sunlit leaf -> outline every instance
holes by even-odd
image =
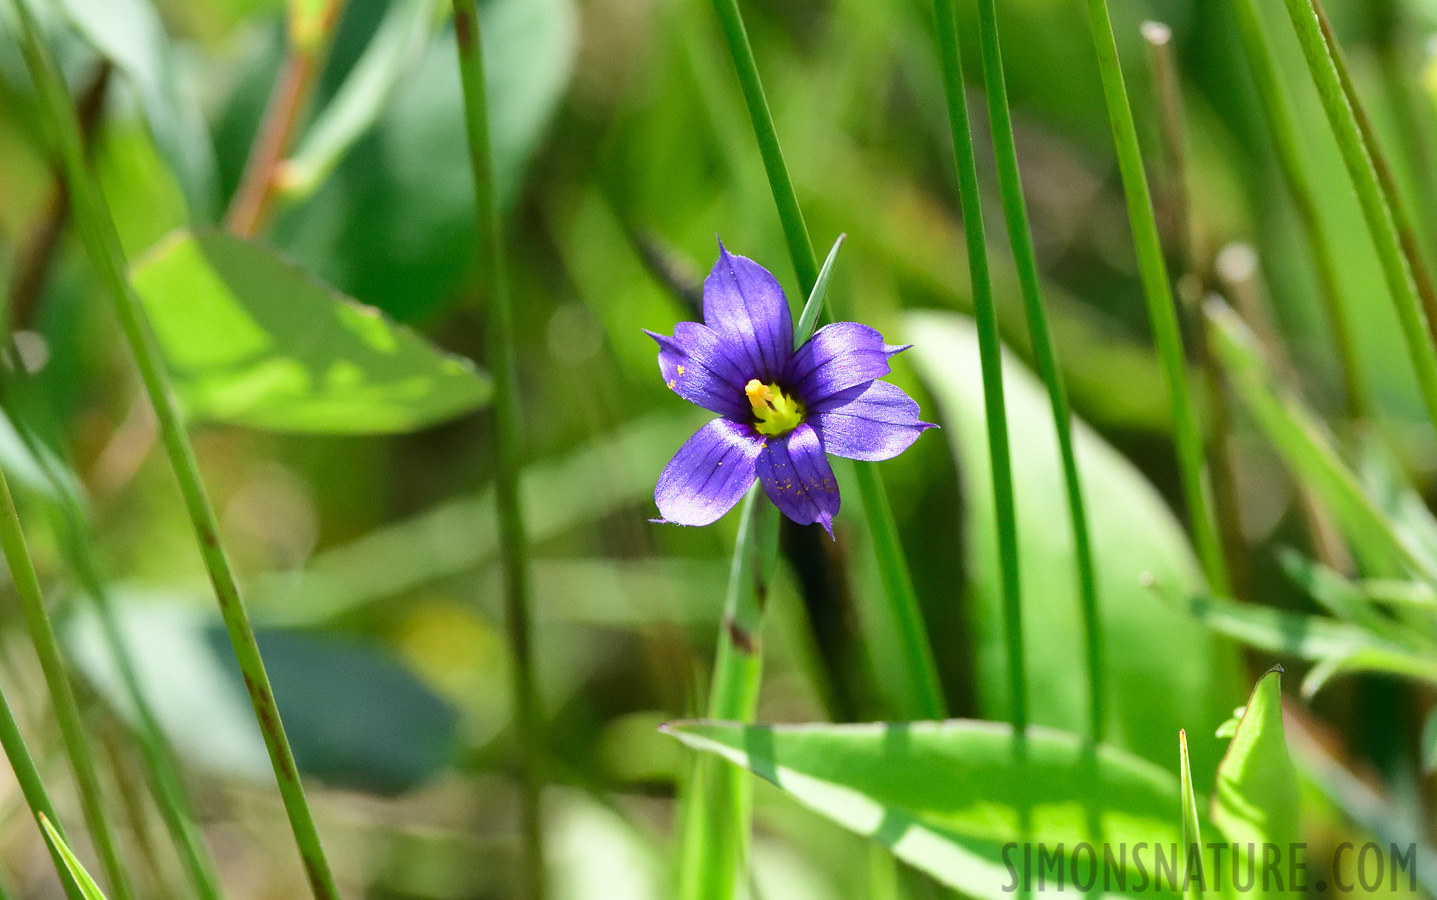
[[[1360,649],[1380,645],[1379,638],[1356,626],[1325,617],[1292,612],[1256,604],[1235,602],[1196,595],[1183,601],[1173,597],[1174,605],[1180,606],[1195,618],[1214,630],[1238,641],[1266,651],[1316,661],[1348,654]]]
[[[1085,494],[1094,499],[1089,514],[1110,676],[1108,739],[1174,772],[1172,740],[1181,727],[1196,735],[1210,736],[1242,698],[1234,649],[1159,601],[1139,580],[1145,573],[1184,592],[1201,589],[1201,575],[1182,527],[1144,476],[1081,421],[1076,421],[1073,436]],[[1040,382],[1009,355],[1003,365],[1015,481],[1024,612],[1030,711],[1033,721],[1078,733],[1086,727],[1087,692],[1086,657],[1070,520],[1063,505],[1064,485],[1048,395]],[[909,353],[937,402],[937,415],[959,461],[964,491],[965,552],[973,595],[968,605],[977,663],[979,708],[987,718],[1007,717],[1007,686],[993,506],[976,335],[969,319],[938,313],[917,313],[908,315],[901,339],[915,344]],[[1219,748],[1206,739],[1193,745],[1194,778],[1205,784],[1215,770]]]
[[[1014,896],[1015,870],[1021,878],[1024,844],[1073,847],[1101,839],[1113,847],[1141,842],[1175,849],[1182,837],[1179,782],[1171,773],[1107,745],[1093,755],[1076,736],[1032,727],[1021,746],[1005,725],[966,721],[872,725],[749,726],[721,723],[675,723],[666,729],[693,748],[717,754],[775,784],[802,803],[847,828],[889,847],[896,856],[972,897],[1000,900]],[[1114,865],[1109,893],[1173,897],[1170,884],[1138,886],[1130,857]],[[1085,880],[1094,876],[1087,856],[1067,857],[1067,872]],[[1115,883],[1121,871],[1128,874],[1126,889]],[[1029,866],[1036,882],[1037,863]]]
[[[419,335],[330,290],[266,248],[216,231],[179,232],[134,266],[133,280],[150,316],[183,402],[194,419],[285,431],[359,434],[412,431],[467,412],[489,401],[491,382],[464,359],[440,352]]]
[[[1301,838],[1297,776],[1285,740],[1282,718],[1279,669],[1267,673],[1256,685],[1227,752],[1220,765],[1212,801],[1211,818],[1234,848],[1233,867],[1261,866],[1260,848],[1276,846],[1286,855]],[[1270,897],[1286,896],[1278,882],[1262,881],[1259,894]]]
[[[1182,874],[1185,896],[1201,898],[1202,892],[1199,886],[1203,884],[1202,835],[1197,802],[1192,781],[1189,751],[1185,732],[1179,731],[1180,758],[1179,763],[1181,814],[1182,822]]]

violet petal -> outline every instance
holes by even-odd
[[[720,243],[720,257],[703,285],[704,323],[727,339],[744,363],[747,377],[771,383],[783,373],[793,353],[793,337],[791,313],[782,290],[774,276],[761,266],[742,256],[731,254]]]
[[[655,500],[664,521],[685,525],[698,526],[710,524],[724,515],[738,502],[753,484],[756,476],[755,463],[763,447],[763,440],[751,427],[720,418],[711,421],[691,437],[679,450],[661,473],[655,492]]]
[[[810,410],[821,410],[827,398],[885,376],[890,372],[889,358],[907,347],[886,344],[878,331],[868,326],[850,322],[839,322],[821,328],[795,353],[786,373],[785,382]]]
[[[817,426],[827,452],[845,458],[868,461],[879,461],[893,458],[905,451],[922,432],[935,426],[919,420],[919,405],[900,388],[882,381],[874,381],[863,391],[844,405],[821,412],[817,417]]]
[[[801,524],[820,523],[832,536],[831,521],[840,509],[840,498],[838,486],[818,432],[805,422],[783,437],[768,439],[757,462],[757,472],[770,499],[789,518]]]
[[[678,395],[691,402],[731,419],[747,421],[752,415],[744,390],[748,377],[743,355],[715,331],[699,323],[681,322],[676,325],[673,337],[646,331],[659,345],[659,365],[665,383]]]

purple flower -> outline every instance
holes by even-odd
[[[711,524],[730,510],[759,478],[773,504],[799,524],[821,523],[831,535],[831,522],[840,505],[839,489],[826,454],[866,461],[888,460],[906,450],[930,424],[919,421],[919,406],[899,388],[879,380],[890,372],[889,359],[908,347],[887,345],[877,330],[851,321],[827,325],[795,351],[792,320],[785,294],[772,274],[750,259],[728,253],[720,243],[720,257],[703,285],[703,323],[680,322],[672,337],[646,332],[659,343],[659,366],[666,384],[680,396],[719,415],[685,443],[661,474],[654,497],[664,521],[693,526]]]

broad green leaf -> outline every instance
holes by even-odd
[[[66,869],[79,887],[82,894],[87,900],[106,900],[104,894],[76,856],[61,833],[44,813],[39,813],[39,820],[47,840],[63,860]]]
[[[1419,574],[1431,581],[1437,577],[1437,566],[1410,537],[1400,533],[1341,459],[1323,425],[1289,392],[1276,386],[1253,334],[1232,310],[1215,299],[1205,306],[1214,352],[1235,391],[1273,446],[1297,475],[1322,498],[1363,560],[1380,572]]]
[[[183,190],[192,221],[205,222],[213,220],[218,200],[216,165],[210,137],[198,102],[180,79],[177,59],[158,13],[149,0],[60,0],[60,5],[78,32],[119,70],[133,88],[154,141]]]
[[[309,195],[328,177],[352,145],[373,126],[392,97],[401,79],[412,71],[433,32],[440,0],[397,0],[392,3],[362,56],[350,71],[342,85],[305,133],[293,155],[285,162],[281,171],[282,190],[291,202]]]
[[[1144,573],[1184,593],[1201,590],[1201,575],[1182,527],[1141,473],[1080,420],[1073,428],[1077,459],[1086,496],[1097,498],[1089,512],[1110,680],[1108,740],[1174,772],[1173,736],[1183,727],[1193,734],[1210,735],[1241,700],[1239,665],[1234,648],[1163,603],[1139,582]],[[1087,692],[1086,657],[1070,521],[1063,507],[1065,490],[1048,395],[1038,380],[1009,355],[1003,365],[1015,481],[1031,716],[1038,723],[1079,733],[1086,727]],[[969,319],[942,313],[915,313],[906,317],[903,338],[915,345],[910,355],[937,403],[938,418],[958,460],[966,504],[963,512],[972,597],[968,606],[977,664],[979,709],[986,718],[1005,719],[1008,701],[992,495],[976,337]],[[1217,765],[1217,748],[1207,740],[1193,746],[1193,770],[1198,783],[1208,783]]]
[[[453,31],[447,28],[430,38],[417,63],[399,82],[375,124],[311,199],[276,221],[275,242],[326,281],[404,321],[417,321],[456,297],[475,255],[472,173],[466,144],[462,94]],[[485,0],[480,9],[496,195],[503,210],[513,208],[531,159],[558,107],[571,75],[577,47],[577,9],[573,0]]]
[[[1175,849],[1182,837],[1179,783],[1169,772],[1107,745],[1093,754],[1077,737],[1040,727],[1030,728],[1025,742],[1015,742],[1009,727],[989,722],[957,721],[859,725],[747,726],[723,723],[674,723],[665,729],[694,748],[716,754],[777,785],[801,803],[857,833],[879,841],[901,859],[974,898],[1011,899],[1015,875],[1022,875],[1023,844],[1072,847],[1101,840],[1114,847],[1142,842]],[[1169,885],[1138,887],[1129,857],[1127,889],[1111,883],[1109,893],[1173,897]],[[1087,860],[1079,856],[1077,873],[1088,878]]]
[[[1235,734],[1219,768],[1212,800],[1211,819],[1234,849],[1236,860],[1229,856],[1233,866],[1262,866],[1262,859],[1249,859],[1249,846],[1255,856],[1266,846],[1278,846],[1286,858],[1291,846],[1301,841],[1297,775],[1284,737],[1280,688],[1280,668],[1266,674],[1256,685]],[[1284,896],[1275,881],[1269,890],[1265,880],[1258,880],[1259,891],[1267,896]]]
[[[412,431],[463,414],[489,401],[490,380],[466,360],[439,351],[419,335],[326,288],[266,248],[216,231],[178,232],[133,267],[133,281],[146,306],[185,407],[195,419],[283,431],[356,434]]]
[[[450,763],[458,746],[456,710],[404,667],[369,644],[262,627],[257,634],[284,723],[301,770],[330,784],[381,793],[396,793],[417,785]],[[116,597],[122,636],[131,650],[143,688],[166,735],[182,756],[208,769],[263,782],[272,776],[264,745],[222,625],[210,610],[162,601],[141,601]],[[135,715],[93,613],[87,607],[77,611],[65,636],[81,673],[124,717]]]

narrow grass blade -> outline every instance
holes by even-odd
[[[1403,249],[1398,224],[1384,191],[1367,142],[1347,96],[1336,63],[1328,48],[1314,0],[1286,0],[1287,8],[1312,77],[1358,197],[1398,318],[1428,414],[1437,428],[1437,351],[1434,347],[1408,260]]]
[[[1321,424],[1292,394],[1275,386],[1253,335],[1231,309],[1216,299],[1208,301],[1205,312],[1213,338],[1213,349],[1233,387],[1259,426],[1293,471],[1322,498],[1365,563],[1377,572],[1418,574],[1437,585],[1437,566],[1406,537],[1363,489],[1359,479],[1342,461]]]
[[[1235,640],[1264,651],[1314,661],[1347,656],[1359,650],[1381,646],[1380,640],[1357,626],[1324,617],[1294,612],[1256,604],[1236,602],[1208,597],[1177,598],[1160,591],[1166,602],[1185,611],[1210,628]]]
[[[38,826],[47,819],[52,822],[58,821],[54,807],[39,772],[20,732],[11,707],[4,692],[0,690],[0,747],[4,751],[26,803],[34,816]],[[66,862],[55,847],[51,844],[51,855],[57,872],[67,895],[71,900],[85,900],[79,886],[69,874]]]
[[[1079,477],[1072,432],[1072,414],[1041,291],[1037,258],[1025,203],[1011,113],[1007,95],[995,0],[979,0],[978,7],[983,70],[1002,204],[1024,304],[1037,369],[1047,387],[1058,440],[1074,540],[1074,561],[1077,571],[1087,651],[1089,698],[1089,738],[1100,742],[1106,717],[1107,677],[1099,615],[1099,595],[1084,496]]]
[[[1182,811],[1182,892],[1185,896],[1201,900],[1203,893],[1202,839],[1196,799],[1193,788],[1185,729],[1179,730],[1180,756],[1180,788]]]
[[[1088,0],[1087,8],[1137,252],[1138,263],[1153,332],[1171,402],[1179,468],[1193,539],[1211,588],[1217,593],[1229,593],[1228,572],[1209,493],[1205,484],[1203,440],[1188,388],[1186,364],[1170,281],[1158,231],[1135,122],[1128,97],[1106,0]]]
[[[182,421],[157,343],[139,300],[126,279],[124,257],[112,217],[85,159],[75,112],[55,63],[40,38],[37,27],[24,3],[12,3],[21,24],[19,35],[26,62],[41,98],[40,106],[62,161],[76,224],[105,293],[110,297],[155,412],[162,441],[179,484],[222,615],[265,740],[288,817],[316,900],[338,900],[338,890],[323,850],[244,605],[192,447]]]
[[[50,618],[6,477],[0,471],[0,542],[49,691],[52,709],[60,726],[65,747],[78,786],[82,810],[98,855],[116,897],[124,900],[135,895],[122,857],[116,831],[107,811],[98,768],[84,726],[67,667]]]
[[[487,350],[494,381],[496,492],[501,563],[504,571],[505,621],[512,663],[511,683],[521,761],[525,894],[531,900],[541,900],[547,894],[543,828],[541,818],[543,727],[534,666],[531,631],[531,577],[528,542],[519,492],[521,443],[520,416],[512,318],[512,301],[507,278],[499,211],[494,188],[492,152],[479,15],[475,0],[453,0],[454,21],[470,160],[475,190],[475,213],[484,292],[488,315]]]
[[[1343,306],[1335,259],[1328,231],[1321,219],[1311,178],[1301,150],[1302,139],[1266,33],[1258,15],[1255,0],[1229,0],[1235,15],[1258,95],[1274,144],[1277,160],[1297,212],[1317,274],[1321,296],[1333,334],[1349,416],[1356,420],[1364,419],[1367,408],[1367,394],[1365,380],[1357,357],[1350,316]]]
[[[1422,657],[1394,649],[1379,647],[1370,647],[1357,650],[1345,656],[1326,659],[1311,669],[1303,680],[1301,691],[1304,698],[1311,698],[1335,678],[1342,675],[1362,673],[1376,673],[1421,682],[1430,687],[1437,686],[1437,662],[1429,657]]]
[[[822,314],[829,281],[839,251],[846,238],[846,234],[840,234],[834,244],[820,270],[815,283],[809,295],[794,331],[794,345],[796,349],[808,340]]]
[[[762,496],[762,487],[755,484],[743,502],[726,595],[722,625],[707,708],[709,718],[727,721],[751,721],[755,713],[761,677],[762,651],[761,631],[767,582],[777,555],[779,515],[777,508]],[[750,784],[735,768],[706,755],[697,759],[686,790],[679,849],[679,897],[683,900],[712,900],[732,898],[747,868],[749,836],[748,817]]]
[[[46,814],[42,812],[38,817],[48,843],[54,852],[58,854],[86,900],[106,900],[105,896],[93,879],[88,873],[70,848],[65,839]]]
[[[1004,403],[1000,340],[986,247],[978,179],[962,71],[961,51],[953,0],[934,0],[937,41],[956,169],[978,331],[995,504],[1004,613],[1011,723],[1020,734],[1028,723],[1025,654],[1023,646],[1017,524],[1006,409]]]

